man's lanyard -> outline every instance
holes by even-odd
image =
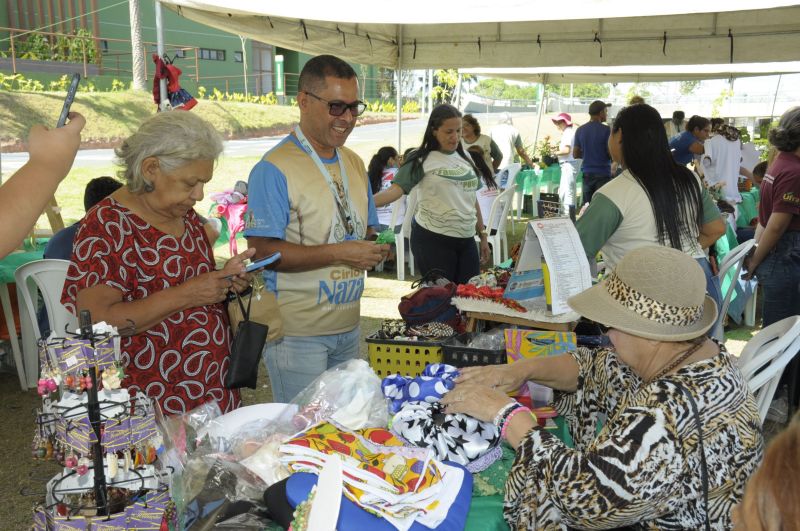
[[[346,203],[343,203],[335,184],[333,178],[325,165],[322,161],[319,156],[310,144],[298,125],[294,130],[295,135],[299,141],[304,151],[311,157],[328,184],[336,203],[342,221],[346,232],[346,239],[352,239],[355,235],[355,230],[352,213],[350,209],[349,192],[349,184],[347,174],[341,157],[334,147],[334,151],[338,161]]]

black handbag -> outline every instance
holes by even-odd
[[[246,310],[240,294],[236,293],[236,298],[241,310],[243,318],[238,324],[231,346],[230,361],[224,384],[226,388],[233,389],[244,387],[255,389],[257,385],[258,366],[267,337],[269,326],[250,320],[250,308],[254,290],[251,289]]]

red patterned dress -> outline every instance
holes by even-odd
[[[87,212],[75,237],[73,252],[62,295],[62,303],[75,314],[77,292],[102,283],[122,292],[124,302],[143,299],[156,292],[179,285],[196,276],[215,269],[213,253],[198,215],[191,209],[184,217],[185,232],[180,238],[161,232],[109,196]],[[127,377],[122,383],[131,389],[141,390],[159,403],[166,414],[181,414],[211,400],[216,400],[223,414],[240,406],[239,391],[225,389],[223,382],[229,366],[230,330],[223,304],[195,307],[175,313],[150,329],[122,339],[122,359]]]

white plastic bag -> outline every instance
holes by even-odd
[[[381,388],[381,380],[364,360],[350,360],[325,372],[295,398],[292,403],[298,405],[298,411],[293,420],[295,432],[303,430],[323,420],[331,419],[351,430],[373,427],[387,427],[389,419],[387,403]]]

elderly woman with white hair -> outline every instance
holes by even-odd
[[[504,517],[512,529],[605,529],[629,526],[633,529],[731,529],[731,510],[742,497],[745,484],[762,459],[763,445],[760,422],[753,398],[733,359],[723,348],[705,335],[716,319],[716,304],[705,293],[705,277],[700,265],[685,253],[666,247],[642,247],[626,253],[612,274],[599,284],[569,299],[572,309],[605,326],[613,348],[579,349],[565,355],[527,359],[510,365],[464,368],[455,388],[442,398],[448,412],[466,413],[486,422],[493,420],[504,438],[516,449],[516,458],[505,487]],[[507,392],[516,390],[528,380],[556,389],[555,407],[567,421],[576,446],[572,449],[538,425],[530,410],[508,398]]]
[[[229,260],[222,270],[216,270],[212,245],[193,206],[203,198],[203,187],[211,180],[216,159],[223,150],[222,140],[211,125],[189,112],[160,113],[146,120],[115,152],[122,169],[118,175],[127,184],[88,211],[77,233],[61,301],[76,314],[87,309],[95,322],[103,321],[118,327],[123,338],[121,347],[126,376],[122,385],[141,391],[157,401],[166,414],[181,414],[214,399],[224,413],[240,406],[239,392],[225,388],[223,384],[228,369],[230,352],[230,329],[223,302],[230,291],[244,291],[250,282],[243,261],[255,252],[252,248]]]

